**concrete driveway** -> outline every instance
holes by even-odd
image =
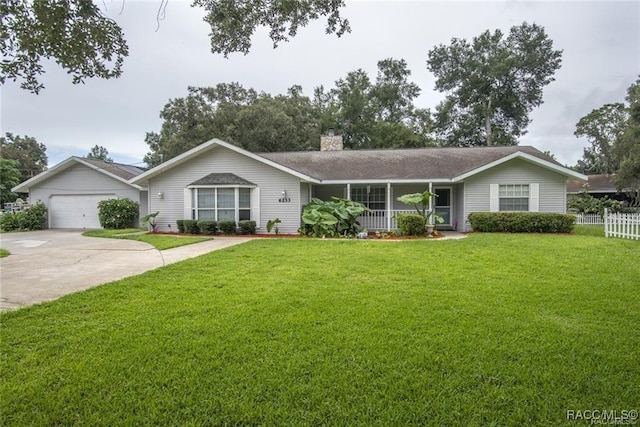
[[[32,232],[0,234],[0,248],[8,250],[12,255],[0,259],[0,311],[56,299],[67,294],[87,289],[102,284],[134,275],[172,263],[204,254],[212,251],[248,241],[251,238],[235,237],[218,237],[214,240],[162,251],[157,250],[149,244],[128,240],[85,237],[81,235],[84,230],[46,230]]]

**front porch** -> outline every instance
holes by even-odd
[[[438,195],[431,198],[428,210],[435,212],[445,220],[442,224],[436,224],[440,230],[457,230],[458,224],[464,222],[457,219],[462,213],[458,211],[462,204],[458,200],[462,197],[464,190],[463,184],[425,183],[391,183],[369,184],[349,184],[314,185],[310,187],[309,196],[323,200],[329,200],[333,197],[346,198],[363,204],[372,210],[358,218],[361,227],[370,231],[394,231],[398,229],[397,222],[397,215],[405,213],[417,213],[414,207],[403,204],[397,200],[398,196],[411,193],[421,193],[428,190]]]
[[[362,216],[358,217],[358,221],[363,229],[366,229],[370,231],[394,231],[398,229],[397,222],[397,215],[405,213],[417,213],[415,209],[411,210],[396,210],[385,211],[387,210],[373,210]]]

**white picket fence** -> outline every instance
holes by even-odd
[[[605,236],[608,237],[616,237],[634,239],[640,239],[640,213],[616,213],[610,212],[605,208],[604,220]]]
[[[604,220],[602,216],[598,214],[585,214],[579,213],[581,214],[576,214],[576,220],[575,225],[604,225]]]

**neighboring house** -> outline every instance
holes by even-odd
[[[160,211],[156,221],[162,231],[175,231],[178,219],[255,220],[258,233],[264,233],[267,220],[280,218],[279,230],[286,233],[296,233],[301,225],[301,209],[312,197],[327,200],[334,196],[361,202],[374,211],[361,219],[361,224],[371,230],[395,229],[395,214],[413,210],[395,199],[400,195],[431,190],[437,194],[432,206],[446,221],[441,227],[463,231],[471,229],[467,219],[469,213],[479,211],[519,211],[564,213],[566,209],[566,187],[568,178],[586,180],[585,176],[563,166],[533,147],[519,146],[342,151],[341,136],[323,137],[323,152],[252,153],[218,139],[213,139],[131,179],[129,184],[148,188],[148,212]]]
[[[49,228],[100,228],[97,203],[102,200],[116,198],[121,199],[126,198],[139,202],[141,216],[148,214],[147,204],[148,196],[145,188],[139,185],[130,183],[131,179],[143,173],[146,169],[128,165],[106,162],[100,160],[76,157],[71,157],[13,188],[12,192],[29,193],[30,204],[41,202],[45,204],[48,209],[48,222]]]
[[[605,196],[611,199],[626,202],[632,205],[633,199],[630,188],[619,192],[613,181],[616,175],[610,174],[587,175],[587,182],[579,180],[567,180],[567,194],[572,195],[577,195],[586,190],[588,194],[596,198],[604,198]]]

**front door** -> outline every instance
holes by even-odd
[[[440,225],[447,226],[451,226],[451,188],[436,188],[434,191],[437,196],[435,199],[435,212],[442,217],[445,221]]]

